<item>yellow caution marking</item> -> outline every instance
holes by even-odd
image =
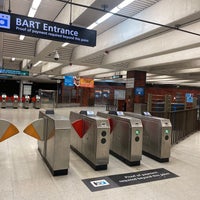
[[[41,140],[41,139],[37,132],[32,124],[29,125],[25,128],[23,132],[39,140]]]
[[[9,138],[10,137],[11,137],[17,134],[18,132],[19,134],[19,130],[16,128],[17,127],[12,124],[11,123],[3,135],[0,139],[0,143],[1,142]]]

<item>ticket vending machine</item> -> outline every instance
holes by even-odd
[[[13,104],[13,108],[18,108],[19,104],[19,99],[18,95],[14,94],[16,95],[13,95],[13,100],[12,98]]]
[[[1,108],[6,108],[7,104],[7,95],[6,94],[2,94],[1,99],[2,99],[1,102]]]
[[[70,145],[71,125],[69,119],[65,117],[56,114],[51,110],[48,110],[44,111],[40,111],[39,114],[39,119],[35,120],[24,129],[24,133],[37,139],[38,141],[38,150],[47,166],[51,172],[53,176],[66,175],[68,174],[70,149]]]

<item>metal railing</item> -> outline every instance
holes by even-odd
[[[172,144],[176,144],[177,143],[181,140],[195,132],[199,130],[200,121],[198,118],[199,109],[197,108],[193,109],[183,110],[178,111],[164,112],[152,112],[150,113],[154,116],[166,118],[170,119],[172,126]]]

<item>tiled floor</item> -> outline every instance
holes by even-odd
[[[103,171],[95,171],[73,152],[70,152],[70,166],[68,176],[63,176],[53,177],[46,166],[37,150],[37,140],[24,134],[23,129],[32,121],[38,118],[39,110],[33,109],[0,109],[0,119],[7,119],[16,125],[20,131],[20,133],[9,139],[0,143],[0,200],[83,200],[90,199],[95,200],[99,199],[125,200],[129,199],[146,200],[199,200],[200,198],[200,137],[200,132],[197,132],[178,144],[172,147],[170,163],[159,163],[143,155],[141,165],[136,167],[131,167],[127,166],[112,156],[110,158],[108,169]],[[141,184],[105,190],[97,192],[91,192],[84,184],[81,180],[87,178],[91,178],[116,174],[140,171],[141,170],[154,169],[157,168],[164,168],[178,175],[178,178],[169,179]],[[70,110],[79,110],[84,108],[65,108],[55,109],[55,113],[67,116],[69,115]],[[104,110],[103,106],[102,108],[90,108],[91,111]]]

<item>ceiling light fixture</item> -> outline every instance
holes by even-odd
[[[120,10],[121,9],[127,6],[134,1],[136,0],[125,0],[117,6]]]
[[[19,40],[24,40],[25,36],[26,35],[20,35]]]
[[[39,61],[37,62],[32,66],[35,67],[42,63],[42,61]]]
[[[62,47],[64,47],[68,45],[69,43],[66,42],[62,44]]]
[[[89,29],[91,30],[92,29],[98,25],[95,21],[94,23],[93,23],[89,26],[86,28]]]
[[[92,29],[109,18],[114,14],[117,13],[122,9],[127,6],[134,1],[136,0],[125,0],[117,6],[113,8],[110,12],[104,15],[95,22],[86,28],[88,29]]]
[[[32,4],[29,10],[28,17],[34,17],[42,0],[33,0]],[[24,35],[20,35],[19,39],[22,40],[24,40],[25,36]]]
[[[100,18],[95,22],[88,26],[87,29],[91,29],[90,30],[94,28],[98,25],[111,17],[114,13],[118,13],[121,9],[127,6],[134,1],[136,0],[125,0],[117,6],[112,9],[109,13],[107,13]],[[67,45],[70,43],[64,43],[63,42],[62,47],[68,46]]]
[[[114,14],[108,13],[104,15],[95,22],[98,24],[99,24],[103,22],[112,16]]]
[[[36,13],[41,2],[41,0],[33,0],[31,7],[28,14],[28,17],[34,17]]]

